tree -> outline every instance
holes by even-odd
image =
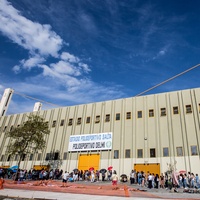
[[[6,132],[6,137],[11,139],[7,147],[7,154],[13,156],[17,154],[19,155],[18,168],[20,167],[20,164],[23,158],[28,155],[32,153],[34,153],[45,148],[46,144],[45,138],[44,136],[49,134],[50,132],[48,124],[48,122],[44,122],[43,118],[37,115],[33,115],[28,116],[28,120],[24,122],[24,123],[8,132]]]

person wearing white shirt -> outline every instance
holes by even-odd
[[[66,170],[65,172],[62,176],[63,180],[61,181],[63,182],[62,187],[66,187],[67,181],[69,174]]]

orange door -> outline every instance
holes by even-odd
[[[83,155],[85,154],[79,156],[79,158],[78,169],[81,170],[87,170],[91,167],[94,167],[95,170],[99,170],[99,166],[100,156],[99,154]]]

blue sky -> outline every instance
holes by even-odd
[[[130,97],[134,96],[143,91],[199,63],[200,55],[200,0],[191,1],[185,0],[154,0],[150,1],[132,0],[48,0],[0,0],[0,98],[5,88],[12,88],[17,92],[61,106],[67,106]],[[199,67],[147,93],[151,94],[200,87],[200,67]],[[7,114],[33,111],[35,101],[14,94]],[[43,104],[43,109],[54,108],[49,105]]]

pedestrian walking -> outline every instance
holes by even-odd
[[[114,190],[118,189],[117,188],[118,177],[116,171],[114,170],[112,177],[112,189]]]

